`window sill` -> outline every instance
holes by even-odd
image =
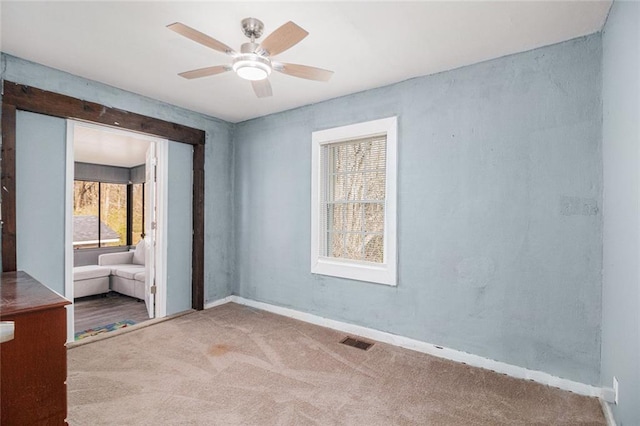
[[[397,280],[395,268],[391,268],[386,264],[377,264],[366,262],[348,261],[338,260],[327,258],[317,258],[311,267],[311,273],[368,282],[393,286],[397,286]]]

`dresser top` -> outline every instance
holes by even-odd
[[[71,303],[60,295],[51,290],[23,271],[2,273],[0,280],[0,294],[1,298],[0,311],[0,316],[3,317],[11,315],[22,314],[60,306],[64,306]]]

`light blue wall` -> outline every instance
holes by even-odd
[[[66,169],[66,120],[48,116],[18,111],[16,117],[16,184],[17,266],[19,270],[23,270],[59,294],[65,295],[64,261],[65,257],[65,213],[64,202]]]
[[[234,253],[233,226],[233,173],[233,151],[231,143],[232,125],[223,121],[103,84],[92,81],[2,53],[0,60],[1,77],[7,80],[59,93],[121,109],[201,129],[206,131],[205,164],[205,301],[216,300],[231,294],[232,290],[231,278],[234,270],[234,257],[230,254]],[[176,242],[169,241],[170,246],[176,245],[181,246],[185,242],[181,240]],[[185,215],[192,208],[190,206],[183,206]],[[169,193],[169,203],[174,195]]]
[[[264,117],[238,124],[234,134],[235,154],[237,293],[241,296],[410,337],[586,383],[599,385],[602,251],[601,78],[601,38],[598,34],[564,43]],[[399,279],[397,288],[310,274],[310,214],[311,132],[394,115],[399,117],[398,223]]]
[[[619,380],[619,405],[612,407],[619,426],[640,424],[640,196],[640,3],[615,1],[612,8],[603,32],[603,154],[604,176],[604,252],[602,338],[602,384],[611,388],[613,375]]]
[[[168,239],[167,256],[169,260],[167,267],[167,315],[191,309],[192,235],[192,162],[193,148],[189,145],[173,142],[169,142],[168,191],[171,197],[168,207]]]
[[[206,130],[205,281],[207,302],[235,294],[423,340],[586,383],[600,384],[600,334],[602,277],[601,38],[598,34],[564,43],[333,100],[234,125],[3,54],[3,78]],[[399,283],[395,288],[309,274],[310,222],[310,132],[393,115],[399,116]],[[169,190],[181,200],[169,212],[184,228],[192,204],[183,198],[187,176],[176,170]],[[186,281],[187,258],[180,258],[169,270],[178,272],[181,287]],[[186,153],[172,148],[169,163],[186,165]],[[190,296],[180,291],[170,311],[180,310]],[[184,253],[187,239],[168,243]],[[169,238],[182,238],[185,233],[176,231]]]

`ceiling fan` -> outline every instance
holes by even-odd
[[[305,79],[320,81],[327,81],[333,76],[333,71],[297,64],[284,63],[272,60],[273,56],[283,52],[297,44],[307,36],[308,32],[290,21],[281,26],[263,40],[260,45],[255,41],[263,35],[264,24],[256,18],[246,18],[241,21],[243,33],[251,40],[242,45],[239,53],[230,47],[219,41],[184,24],[177,22],[166,26],[171,30],[183,36],[214,50],[225,53],[233,58],[231,64],[213,66],[180,73],[179,75],[187,79],[192,79],[210,76],[233,70],[239,77],[251,81],[255,94],[260,98],[272,96],[272,90],[268,77],[273,70],[284,74]]]

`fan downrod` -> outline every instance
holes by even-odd
[[[253,44],[254,40],[259,38],[263,35],[264,26],[263,22],[255,18],[244,18],[241,22],[243,32],[247,37],[251,39]]]

